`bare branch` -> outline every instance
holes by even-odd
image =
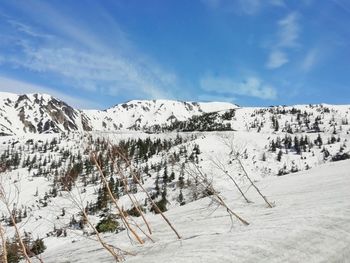
[[[228,172],[225,166],[218,158],[214,159],[215,158],[210,158],[210,160],[215,167],[222,171],[225,175],[229,177],[229,179],[233,182],[235,186],[239,191],[247,203],[252,203],[246,196],[236,181]]]
[[[91,154],[92,158],[96,166],[97,167],[101,177],[107,189],[108,194],[116,207],[122,219],[125,223],[127,227],[131,232],[135,238],[140,244],[144,244],[144,242],[136,232],[130,225],[128,221],[125,216],[123,211],[118,204],[118,202],[112,192],[109,186],[106,178],[101,168],[101,167],[97,161],[96,157],[93,153],[92,156]]]
[[[6,263],[8,262],[7,259],[7,243],[6,241],[5,232],[1,224],[0,225],[0,234],[2,250],[2,262]]]
[[[240,167],[243,172],[244,176],[248,179],[250,183],[262,198],[269,208],[273,208],[275,206],[274,205],[270,203],[267,199],[261,192],[251,179],[246,170],[243,164],[242,159],[243,154],[246,152],[246,146],[243,146],[243,144],[240,146],[235,145],[234,138],[233,136],[229,137],[229,136],[224,137],[223,135],[223,143],[227,146],[228,146],[230,151],[229,156],[231,156],[233,160],[237,161]]]
[[[143,186],[135,173],[133,169],[133,167],[130,161],[126,156],[120,149],[116,148],[115,149],[121,159],[126,163],[130,170],[130,173],[135,181],[141,188],[147,196],[152,204],[152,205],[158,214],[159,213],[173,231],[180,240],[181,238],[181,237],[174,227],[170,222],[168,219],[159,208],[155,202],[153,200],[148,192]]]
[[[27,254],[27,250],[25,245],[23,241],[18,227],[16,223],[16,221],[10,208],[10,203],[8,202],[8,198],[6,198],[6,194],[2,184],[0,184],[0,199],[4,204],[9,215],[11,221],[14,227],[17,238],[21,248],[21,252],[22,252],[26,262],[28,263],[32,263],[31,262],[29,255]]]
[[[225,207],[228,213],[232,216],[236,217],[239,221],[245,225],[249,225],[250,224],[231,209],[229,207],[224,200],[214,188],[212,184],[208,183],[208,181],[205,175],[201,169],[194,163],[191,163],[194,165],[195,169],[186,169],[187,174],[196,180],[204,187],[209,190],[210,193],[212,193],[213,197],[221,206]],[[197,179],[199,178],[200,180]]]

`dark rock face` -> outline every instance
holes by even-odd
[[[5,105],[12,108],[19,113],[17,115],[19,120],[23,125],[23,131],[27,133],[54,133],[76,131],[81,127],[86,131],[92,130],[88,120],[84,114],[73,108],[64,102],[49,96],[37,94],[31,95],[19,95],[16,101],[12,101],[8,98],[5,102]],[[7,130],[11,131],[11,127],[6,127]],[[5,134],[10,134],[12,133],[2,132]]]
[[[23,123],[24,127],[24,131],[27,132],[27,131],[32,133],[36,133],[36,129],[35,127],[30,121],[26,120],[25,116],[25,112],[24,108],[21,108],[18,114],[20,121]]]
[[[65,131],[71,131],[78,130],[78,127],[75,122],[78,116],[78,115],[74,109],[65,103],[54,98],[46,104],[48,105],[42,107],[47,110],[46,111],[51,117],[53,123],[51,125],[52,128],[55,128],[55,124],[59,124],[63,125]]]
[[[86,118],[85,114],[81,113],[81,120],[82,126],[84,131],[92,131],[92,128],[87,117]]]

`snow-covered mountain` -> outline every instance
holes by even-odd
[[[238,105],[222,102],[188,102],[169,100],[133,100],[126,103],[120,104],[117,105],[104,111],[90,110],[84,110],[84,112],[91,124],[94,130],[103,130],[110,131],[131,129],[132,130],[146,130],[157,125],[161,126],[170,124],[176,121],[185,121],[194,116],[203,115],[201,114],[227,110],[232,109],[236,109]]]
[[[348,144],[350,137],[350,105],[303,105],[267,107],[241,107],[228,103],[215,102],[203,103],[163,100],[126,102],[103,111],[93,110],[78,110],[48,95],[40,94],[18,95],[0,92],[0,133],[5,136],[0,136],[0,225],[8,242],[9,259],[15,255],[13,262],[24,261],[24,256],[18,249],[17,235],[24,240],[33,262],[40,262],[33,256],[39,254],[44,262],[116,262],[99,240],[104,240],[128,262],[156,262],[167,260],[171,262],[254,262],[258,261],[271,262],[346,262],[350,255],[349,245],[350,221],[349,182],[350,152]],[[180,242],[156,210],[154,202],[180,233]],[[242,224],[229,210],[234,212],[250,224]],[[132,228],[137,232],[142,242],[132,236]],[[0,243],[0,263],[4,254]],[[16,234],[15,224],[20,232]]]
[[[301,131],[314,132],[335,129],[336,123],[347,125],[350,114],[350,105],[330,105],[324,104],[269,107],[239,107],[234,104],[223,102],[188,102],[169,100],[135,100],[116,105],[106,110],[83,110],[75,109],[64,102],[49,95],[43,94],[34,94],[20,95],[0,92],[0,135],[12,135],[35,134],[68,132],[99,131],[105,132],[128,131],[158,132],[165,131],[197,131],[248,130],[252,129],[268,133],[273,132],[276,128],[274,124],[278,123],[278,130],[289,133]]]
[[[18,135],[30,133],[52,133],[76,131],[89,131],[93,130],[102,131],[133,130],[147,130],[156,125],[162,126],[171,124],[176,121],[186,121],[192,117],[206,113],[215,112],[238,108],[234,104],[222,102],[187,102],[167,100],[135,100],[120,104],[106,110],[81,110],[75,109],[64,102],[49,95],[43,94],[34,94],[20,95],[9,93],[0,92],[0,134],[5,135]]]
[[[64,102],[46,94],[38,94],[16,95],[16,94],[0,92],[0,134],[5,135],[20,135],[28,133],[35,133],[39,134],[44,133],[57,133],[63,131],[92,130],[91,129],[84,114],[68,105]]]

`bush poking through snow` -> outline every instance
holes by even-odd
[[[155,212],[155,214],[159,214],[161,210],[161,212],[166,212],[167,210],[166,203],[167,205],[167,200],[162,198],[161,200],[155,203],[156,205],[159,209],[159,210],[155,208],[157,207],[153,206],[152,205],[151,211]]]
[[[116,232],[118,228],[119,224],[116,219],[115,219],[110,216],[108,217],[103,219],[97,224],[96,228],[99,233],[110,232]]]
[[[143,207],[139,206],[138,209],[135,206],[133,207],[130,209],[126,211],[126,215],[128,215],[136,217],[140,217],[141,215],[141,213],[139,211],[145,212],[145,209]]]
[[[43,253],[46,248],[46,247],[43,240],[38,238],[34,241],[33,242],[31,247],[30,250],[31,253],[35,253],[33,254],[36,255]]]

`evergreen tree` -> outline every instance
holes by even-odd
[[[277,157],[277,161],[279,161],[280,162],[283,154],[282,150],[279,150]]]
[[[179,205],[184,205],[185,204],[184,197],[182,191],[181,189],[178,197],[178,202],[181,204]]]
[[[300,144],[299,140],[297,136],[295,136],[294,141],[294,148],[297,154],[301,154],[301,151]]]
[[[270,149],[271,149],[272,152],[276,152],[276,145],[274,141],[275,140],[272,140]]]
[[[170,175],[169,180],[171,183],[175,178],[175,174],[173,170]]]
[[[168,172],[166,164],[165,164],[163,176],[163,183],[167,183],[169,179],[168,174]]]
[[[320,134],[318,134],[317,139],[314,141],[317,146],[319,146],[320,149],[323,143],[322,139]]]

